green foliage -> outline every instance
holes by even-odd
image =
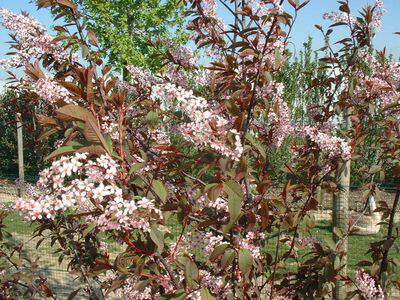
[[[312,50],[312,39],[310,36],[307,41],[303,44],[303,48],[298,55],[294,54],[291,60],[287,60],[283,66],[282,70],[278,76],[280,82],[284,83],[285,86],[283,98],[288,103],[291,113],[292,119],[298,122],[302,125],[313,123],[308,113],[308,106],[315,104],[321,104],[323,100],[320,91],[311,88],[313,78],[321,77],[324,73],[319,69],[320,65],[318,58],[317,53]]]
[[[75,0],[83,12],[85,19],[88,23],[88,28],[92,29],[98,40],[104,56],[113,64],[121,68],[127,64],[155,69],[160,68],[161,64],[159,60],[154,59],[155,49],[151,46],[149,42],[155,39],[169,39],[178,44],[186,40],[186,36],[183,31],[184,19],[182,16],[182,4],[177,0],[161,1],[157,0]]]
[[[16,98],[15,92],[7,91],[0,97],[0,128],[2,133],[0,136],[0,175],[10,179],[17,178],[18,174],[17,147],[17,137],[16,112],[20,112],[22,116],[24,140],[24,162],[26,177],[28,181],[35,178],[39,171],[43,169],[45,165],[44,158],[53,148],[55,137],[43,143],[38,143],[37,140],[40,134],[40,129],[35,115],[33,114],[34,108],[30,105],[26,103],[21,99]]]

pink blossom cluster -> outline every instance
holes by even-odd
[[[284,10],[283,5],[279,5],[279,0],[270,1],[254,0],[248,0],[248,4],[252,10],[253,14],[255,14],[259,16],[267,15],[271,15],[271,13],[275,13],[282,14]],[[269,27],[270,23],[268,23],[267,27]],[[265,26],[264,22],[263,25]],[[272,6],[270,5],[273,4]]]
[[[126,67],[129,72],[131,76],[131,81],[132,85],[136,87],[140,90],[150,90],[152,85],[156,84],[160,82],[161,81],[148,70],[138,67],[131,65],[130,65]]]
[[[162,128],[157,128],[153,129],[150,129],[149,131],[149,135],[152,140],[157,143],[156,148],[165,148],[165,146],[167,146],[171,145],[171,141],[166,129]],[[164,152],[164,153],[166,152],[162,151],[160,152]]]
[[[190,89],[192,71],[188,72],[184,71],[186,70],[176,65],[168,65],[163,73],[162,73],[165,79],[169,82],[186,89]]]
[[[214,38],[216,38],[226,30],[226,26],[223,19],[217,14],[218,5],[216,0],[208,0],[200,2],[201,10],[200,8],[201,13],[200,17],[195,19],[196,29],[197,33],[200,38],[196,40],[193,34],[191,38],[198,46],[206,41],[210,41]],[[221,58],[221,49],[212,44],[205,46],[205,52],[208,57],[213,58]]]
[[[370,67],[370,73],[366,75],[362,71],[358,72],[357,77],[359,79],[360,83],[355,91],[356,99],[369,100],[373,104],[379,106],[377,107],[383,109],[393,104],[398,103],[400,98],[400,63],[393,61],[384,62],[377,60],[375,56],[370,53],[362,52],[361,51],[360,56]],[[359,100],[357,104],[364,104]]]
[[[200,213],[205,209],[212,209],[214,212],[219,214],[228,213],[228,202],[225,198],[221,197],[216,198],[215,200],[211,200],[208,196],[203,194],[199,198],[198,196],[200,192],[200,191],[193,190],[191,193],[188,193],[191,199],[191,201],[194,205],[193,206],[194,209],[193,213]]]
[[[103,231],[115,230],[122,231],[135,229],[139,229],[146,232],[149,232],[151,228],[150,222],[156,220],[162,220],[162,213],[155,205],[154,201],[143,197],[136,199],[127,200],[122,198],[122,190],[118,195],[110,202],[109,202],[103,213],[98,217],[97,222],[98,227]]]
[[[105,116],[101,118],[101,126],[100,124],[103,133],[107,134],[112,140],[117,141],[119,140],[119,127],[117,122],[113,120],[112,119],[110,116]]]
[[[239,238],[238,241],[238,250],[241,249],[249,250],[251,253],[253,258],[256,259],[260,259],[261,257],[260,247],[257,245],[259,240],[260,241],[264,239],[265,239],[265,234],[261,232],[248,232],[244,238]]]
[[[178,66],[174,65],[168,65],[164,71],[161,74],[167,82],[172,83],[185,89],[191,89],[192,86],[196,87],[200,87],[208,85],[211,79],[211,72],[206,69],[202,69],[198,68],[193,70],[188,71]]]
[[[201,2],[202,6],[203,13],[206,17],[210,18],[214,18],[213,19],[218,17],[217,12],[216,13],[218,6],[217,1],[213,0],[206,0]]]
[[[327,20],[329,20],[336,23],[349,23],[352,25],[360,25],[362,24],[358,24],[358,20],[352,15],[344,12],[328,12],[323,14],[323,18]],[[370,29],[374,31],[378,31],[381,29],[382,25],[382,17],[385,15],[386,11],[384,8],[384,2],[381,0],[375,0],[375,4],[374,5],[375,9],[372,18],[370,26]]]
[[[65,178],[76,172],[82,167],[87,156],[86,154],[78,154],[75,156],[70,158],[64,157],[57,161],[53,162],[52,166],[42,171],[36,187],[38,189],[32,189],[29,193],[30,200],[21,198],[16,201],[15,206],[16,210],[24,214],[28,219],[33,220],[45,218],[50,219],[54,219],[56,215],[59,211],[64,211],[76,203],[77,199],[73,194],[75,191],[71,193],[71,189],[64,189],[64,184]]]
[[[181,66],[185,68],[191,68],[196,66],[196,63],[193,52],[189,47],[177,45],[169,41],[164,42],[167,47],[168,51],[172,58],[172,62],[177,65]]]
[[[136,276],[130,276],[123,284],[122,288],[118,289],[115,294],[119,299],[128,300],[147,300],[158,299],[160,294],[151,290],[151,287],[139,288],[140,279]],[[199,282],[201,286],[208,289],[212,294],[217,296],[217,299],[226,299],[228,291],[231,287],[230,283],[225,281],[223,277],[214,275],[208,271],[200,269],[199,272]],[[169,275],[160,274],[152,276],[152,279],[156,281],[164,290],[166,294],[173,294],[176,290],[172,283],[171,277]],[[187,294],[188,299],[201,300],[201,295],[199,289],[192,290],[188,289]],[[180,282],[184,279],[183,271],[178,274],[175,274]]]
[[[369,300],[381,300],[385,299],[384,294],[381,287],[377,284],[373,277],[372,277],[368,274],[363,271],[365,270],[357,270],[355,276],[355,280],[356,286],[359,292],[364,299]]]
[[[217,299],[226,299],[228,295],[228,291],[232,288],[231,283],[227,282],[223,277],[215,275],[208,271],[204,270],[199,270],[199,279],[201,286],[208,289],[212,294],[217,296]],[[189,294],[191,299],[202,300],[201,295],[199,289]]]
[[[226,199],[219,197],[214,200],[216,201],[209,201],[207,205],[207,207],[213,208],[217,210],[218,211],[228,212],[228,202]]]
[[[308,248],[312,250],[315,250],[317,244],[322,244],[314,237],[310,237],[301,237],[295,238],[295,246],[299,248]],[[286,245],[290,247],[292,242],[292,237],[290,236],[283,235],[282,238],[286,240],[285,243]]]
[[[78,205],[78,210],[87,211],[93,208],[93,203],[101,203],[105,198],[118,196],[120,189],[115,185],[115,181],[117,173],[116,163],[109,156],[103,155],[95,161],[89,160],[86,153],[77,153],[73,156],[67,157],[62,157],[58,160],[53,162],[51,167],[44,169],[41,173],[35,189],[30,192],[27,199],[23,198],[18,199],[15,205],[16,209],[22,213],[30,220],[43,219],[54,219],[56,215],[65,211],[73,206]]]
[[[202,69],[198,68],[200,69],[195,70],[193,75],[194,77],[194,84],[198,86],[205,86],[209,84],[212,78],[212,73],[210,70],[206,69]]]
[[[339,137],[333,136],[321,131],[314,127],[310,126],[305,126],[302,131],[302,134],[307,137],[314,143],[318,146],[318,148],[327,153],[329,158],[341,157],[345,160],[349,160],[351,157],[351,148],[347,142],[343,139]]]
[[[199,231],[195,232],[187,232],[182,238],[179,244],[175,243],[171,245],[171,249],[175,249],[178,244],[179,248],[180,252],[189,251],[189,253],[194,253],[198,249],[202,249],[204,255],[209,256],[214,251],[215,247],[219,245],[223,240],[223,236],[213,234],[212,232],[202,232]]]
[[[72,99],[72,95],[67,89],[60,85],[55,81],[47,77],[41,78],[35,83],[35,91],[39,97],[48,103],[54,105],[60,103],[58,102],[69,104],[76,104],[76,102]]]
[[[95,222],[100,230],[118,230],[139,229],[145,231],[150,231],[150,221],[162,219],[161,211],[155,207],[154,201],[143,197],[127,200],[123,198],[122,189],[117,186],[117,181],[119,177],[118,165],[109,155],[102,155],[95,160],[89,160],[87,153],[77,153],[73,156],[63,157],[52,163],[51,167],[42,171],[35,190],[29,193],[29,199],[18,199],[14,207],[30,220],[53,219],[59,214],[74,206],[77,211],[88,212],[98,209],[102,212],[99,217],[90,216],[89,219]]]
[[[332,159],[336,157],[340,157],[345,160],[351,159],[351,148],[347,142],[342,138],[330,135],[322,130],[325,128],[319,128],[312,126],[294,126],[290,119],[288,106],[279,96],[275,96],[275,106],[268,115],[273,135],[273,139],[277,147],[279,147],[287,136],[296,135],[309,139],[321,150],[327,154],[329,159]]]
[[[208,146],[225,156],[235,160],[239,160],[243,152],[243,147],[241,141],[239,132],[234,129],[228,129],[229,121],[221,115],[215,110],[213,110],[205,99],[194,95],[192,91],[188,91],[171,83],[167,83],[154,86],[152,92],[152,98],[162,100],[161,108],[166,110],[175,108],[183,112],[190,120],[190,122],[179,125],[178,129],[185,139],[189,140],[200,148]],[[227,143],[226,136],[232,136],[233,149]]]
[[[270,121],[273,128],[273,140],[276,146],[280,147],[285,139],[288,135],[292,135],[295,131],[294,127],[292,125],[287,104],[279,97],[275,97],[276,108],[275,110],[271,109],[268,116]]]
[[[138,289],[137,284],[138,286],[139,280],[136,276],[130,276],[124,283],[123,287],[121,288],[116,291],[116,295],[119,299],[128,300],[151,300],[160,295],[157,292],[156,294],[152,291],[150,286],[148,286],[143,289]]]
[[[61,63],[67,60],[76,58],[76,56],[72,56],[65,51],[61,45],[54,41],[53,37],[52,37],[46,33],[46,29],[42,26],[34,19],[25,13],[19,14],[15,14],[6,9],[0,9],[0,15],[3,20],[2,25],[12,33],[18,43],[15,47],[17,51],[8,59],[0,61],[0,66],[7,68],[17,67],[25,65],[34,59],[46,54],[51,55],[55,61]]]
[[[356,19],[355,17],[344,12],[327,12],[323,14],[323,18],[326,20],[329,20],[335,23],[346,23],[350,21],[350,24],[354,25],[356,23]]]

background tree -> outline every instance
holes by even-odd
[[[87,23],[88,28],[93,30],[99,42],[101,51],[107,58],[109,62],[121,68],[127,65],[132,65],[153,69],[159,69],[161,65],[160,61],[152,55],[156,53],[154,48],[149,42],[156,39],[165,40],[170,40],[175,44],[180,44],[188,39],[183,28],[184,22],[182,1],[174,0],[160,1],[162,0],[73,0],[78,4]]]
[[[41,132],[34,106],[30,103],[25,102],[23,98],[20,98],[13,90],[9,90],[0,95],[0,126],[1,133],[0,138],[0,178],[15,180],[18,177],[17,146],[16,112],[20,112],[23,120],[24,142],[24,153],[26,180],[30,181],[35,180],[39,171],[45,166],[44,158],[55,149],[54,145],[55,139],[53,138],[43,143],[38,141]]]

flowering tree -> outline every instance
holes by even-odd
[[[335,22],[334,26],[350,26],[352,38],[341,41],[346,51],[339,57],[328,44],[331,55],[322,60],[327,71],[313,81],[315,87],[325,91],[324,104],[310,107],[313,123],[308,126],[291,121],[287,103],[283,100],[284,84],[277,80],[287,55],[286,47],[298,13],[309,2],[283,1],[208,1],[195,0],[186,2],[193,42],[204,59],[200,59],[189,49],[164,42],[168,47],[163,69],[158,74],[133,66],[126,66],[131,78],[127,82],[114,77],[111,68],[100,58],[93,32],[86,30],[77,7],[69,0],[40,0],[41,6],[60,10],[60,16],[74,21],[55,28],[61,33],[57,38],[50,36],[42,26],[26,14],[18,15],[2,9],[3,25],[13,33],[15,53],[0,63],[7,68],[22,67],[27,75],[21,78],[14,77],[17,91],[40,108],[40,119],[45,137],[62,132],[58,148],[47,158],[52,164],[41,172],[39,182],[29,190],[29,197],[17,200],[15,206],[27,219],[40,225],[35,234],[53,240],[71,268],[79,272],[91,299],[102,299],[113,293],[124,299],[213,299],[320,298],[332,295],[332,285],[340,282],[347,285],[352,293],[371,299],[383,298],[383,290],[392,280],[387,275],[393,264],[388,258],[388,252],[395,238],[393,234],[393,216],[396,206],[391,209],[383,204],[379,209],[391,217],[387,240],[371,245],[374,262],[363,262],[364,267],[372,266],[370,273],[359,270],[355,283],[343,273],[340,258],[346,254],[342,246],[351,229],[337,233],[337,243],[319,241],[309,234],[315,223],[308,212],[317,206],[316,191],[320,185],[337,192],[335,173],[344,163],[356,157],[355,149],[371,126],[379,121],[385,133],[380,138],[380,170],[398,169],[398,121],[386,115],[396,116],[397,108],[383,91],[397,94],[397,77],[391,77],[398,64],[374,59],[370,39],[379,16],[379,1],[356,20]],[[289,136],[294,154],[283,170],[290,175],[277,195],[270,192],[278,183],[271,180],[269,152],[280,147]],[[351,117],[351,130],[342,134],[334,122],[345,108]],[[233,23],[227,26],[217,13],[217,4],[231,15]],[[377,100],[382,114],[363,114],[372,100]],[[123,246],[116,258],[112,258],[106,241]],[[350,16],[347,3],[342,1],[340,9]],[[377,172],[377,166],[366,169],[367,175]],[[306,260],[300,257],[299,250],[307,250]],[[331,29],[324,33],[328,43]],[[371,80],[380,86],[372,90]],[[373,193],[374,183],[366,187]],[[82,60],[76,53],[82,49]]]

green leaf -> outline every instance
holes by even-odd
[[[336,250],[336,245],[332,238],[327,236],[325,236],[324,239],[324,241],[331,250]]]
[[[158,180],[154,180],[152,184],[153,189],[154,191],[160,199],[164,202],[167,200],[168,191],[167,190],[162,182]]]
[[[86,236],[96,227],[95,224],[90,222],[87,227],[83,232],[83,236]]]
[[[111,140],[110,136],[106,136],[105,138],[104,136],[105,142],[105,146],[104,144],[106,151],[107,149],[107,152],[112,154],[113,152],[112,140]]]
[[[76,105],[70,104],[71,105],[66,105],[60,108],[56,111],[57,115],[61,120],[68,121],[83,121],[84,123],[83,134],[86,140],[92,143],[98,143],[102,145],[109,155],[113,155],[111,151],[110,146],[106,141],[102,135],[97,123],[97,121],[94,117],[92,113],[88,110],[82,107]]]
[[[229,197],[234,197],[240,200],[242,200],[244,195],[241,187],[236,181],[232,180],[231,180],[224,183],[223,186],[224,191],[228,194]]]
[[[157,124],[158,120],[159,117],[157,112],[155,111],[150,111],[146,116],[146,120],[150,125],[154,125]]]
[[[369,169],[369,173],[372,174],[374,174],[382,170],[382,167],[378,165],[374,165]]]
[[[230,216],[229,225],[223,227],[225,232],[229,231],[238,219],[241,213],[242,200],[244,196],[240,185],[236,182],[232,180],[228,181],[223,184],[223,189],[228,195],[228,207]]]
[[[133,175],[132,174],[137,172],[145,166],[146,165],[143,161],[143,163],[139,163],[133,164],[129,171],[129,175]]]
[[[257,141],[254,138],[251,134],[246,134],[246,138],[250,143],[251,145],[255,147],[264,159],[266,159],[266,151],[262,145]]]
[[[125,252],[122,252],[116,257],[114,263],[114,267],[121,273],[126,275],[130,274],[128,267],[132,264],[133,256],[133,254]]]
[[[235,252],[231,249],[227,249],[229,250],[226,250],[222,258],[221,263],[221,267],[224,268],[225,268],[232,264],[233,261],[235,257]]]
[[[343,229],[342,229],[338,227],[334,227],[333,229],[333,233],[340,239],[342,239],[344,235]]]
[[[241,249],[240,251],[239,249],[239,255],[238,262],[240,271],[241,270],[243,274],[247,274],[250,271],[253,264],[253,258],[249,250],[245,249]]]
[[[159,253],[162,253],[164,248],[164,233],[158,230],[157,226],[155,225],[154,225],[151,227],[150,236],[153,242],[157,245],[157,249]]]
[[[212,261],[214,260],[225,252],[225,251],[229,246],[229,244],[221,244],[214,248],[214,249],[209,258],[210,261]]]
[[[209,289],[204,288],[202,289],[201,290],[201,300],[215,300],[216,298],[210,294],[211,293],[207,290]]]
[[[83,147],[83,145],[77,142],[73,142],[68,145],[64,146],[63,146],[59,148],[54,151],[49,155],[46,157],[45,158],[46,161],[54,158],[57,157],[74,153],[79,149]]]
[[[199,273],[197,266],[191,259],[187,258],[186,260],[185,269],[185,278],[186,282],[189,287],[195,287],[195,281],[199,280],[198,279]]]
[[[264,75],[265,79],[267,83],[272,81],[273,80],[272,76],[269,72],[265,72]]]

